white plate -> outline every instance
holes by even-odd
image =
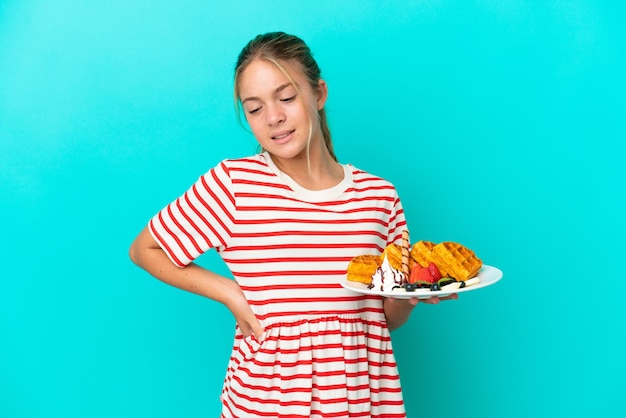
[[[470,286],[453,290],[447,290],[432,291],[429,289],[418,289],[414,292],[396,291],[384,291],[368,289],[366,284],[348,281],[345,277],[340,284],[348,290],[363,294],[390,297],[401,299],[409,299],[415,297],[422,299],[426,299],[435,296],[443,297],[455,293],[461,293],[480,289],[491,285],[499,281],[503,277],[503,272],[494,266],[483,265],[476,276],[480,279],[480,283]]]

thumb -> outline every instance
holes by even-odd
[[[242,334],[245,336],[254,335],[259,340],[262,336],[264,330],[259,321],[254,317],[250,320],[242,321],[239,325],[241,329]]]

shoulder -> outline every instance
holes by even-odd
[[[207,175],[216,172],[231,178],[234,178],[263,175],[270,175],[271,171],[262,154],[257,154],[250,156],[237,158],[225,159],[223,160],[209,171]]]
[[[221,188],[230,190],[232,194],[236,194],[240,192],[250,193],[253,187],[255,192],[260,192],[258,188],[280,189],[284,189],[284,187],[263,154],[259,154],[246,157],[230,159],[224,159],[204,175],[201,178],[207,186],[205,188],[211,188],[210,184],[216,184]]]
[[[346,166],[351,171],[354,185],[357,188],[376,188],[380,189],[393,190],[395,193],[395,186],[389,181],[384,178],[361,169],[347,163]]]

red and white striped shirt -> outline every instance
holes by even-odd
[[[212,247],[219,252],[246,296],[253,311],[264,327],[263,337],[258,342],[254,336],[244,337],[237,331],[222,395],[224,417],[396,417],[405,416],[397,368],[380,298],[353,293],[341,287],[349,261],[358,254],[380,254],[389,243],[399,242],[406,223],[398,194],[390,182],[344,164],[344,180],[334,187],[319,191],[307,190],[279,171],[267,153],[246,158],[224,161],[204,175],[183,195],[162,210],[150,221],[149,228],[154,238],[176,265],[183,267]]]

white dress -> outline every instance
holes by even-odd
[[[316,191],[305,190],[275,167],[266,153],[246,158],[224,161],[204,175],[183,195],[158,213],[149,223],[150,232],[176,265],[183,267],[210,248],[215,248],[223,258],[248,300],[265,331],[259,341],[253,335],[244,339],[238,328],[221,396],[223,406],[222,417],[405,417],[405,412],[398,371],[380,298],[353,293],[340,287],[349,261],[358,254],[379,254],[389,243],[401,241],[401,231],[406,228],[405,217],[396,190],[389,182],[348,165],[344,165],[344,181],[331,189]]]

